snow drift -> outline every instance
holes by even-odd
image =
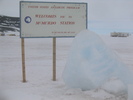
[[[84,30],[78,34],[77,35],[74,40],[70,52],[63,74],[63,78],[67,86],[68,86],[71,88],[79,88],[83,90],[87,90],[94,89],[101,87],[106,90],[110,92],[116,94],[114,93],[125,92],[127,91],[127,85],[129,84],[133,84],[133,74],[131,71],[110,48],[106,46],[100,37],[95,33],[88,30]],[[114,77],[114,82],[111,81],[111,84],[110,82]]]

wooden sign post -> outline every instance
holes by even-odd
[[[21,45],[22,57],[22,80],[23,78],[22,82],[26,82],[26,77],[25,64],[25,53],[24,42],[24,38],[21,38]]]
[[[53,38],[53,81],[56,81],[56,38]]]

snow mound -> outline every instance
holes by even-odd
[[[114,78],[114,77],[110,79],[102,85],[102,89],[103,89],[108,92],[115,95],[121,95],[125,94],[125,93],[127,90],[126,86],[122,81],[117,78]]]
[[[90,97],[94,98],[96,100],[127,100],[127,94],[122,94],[118,96],[111,94],[107,92],[101,88],[97,88],[99,89],[96,89],[88,91],[84,91],[84,94],[88,95]]]
[[[128,100],[133,100],[133,84],[129,84],[128,87]]]
[[[118,93],[126,92],[127,90],[127,85],[129,84],[133,84],[133,75],[132,73],[125,64],[121,62],[120,58],[108,47],[107,47],[99,36],[95,33],[88,30],[83,30],[85,31],[82,31],[78,34],[77,35],[74,40],[68,58],[65,69],[64,68],[63,77],[65,84],[71,88],[79,88],[83,90],[90,90],[95,89],[100,87],[104,84],[103,88],[107,91],[111,93]],[[115,77],[119,79],[119,80],[108,81],[111,77]],[[107,87],[111,86],[111,88],[109,88]]]

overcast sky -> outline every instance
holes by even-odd
[[[109,33],[114,31],[119,32],[117,31],[124,32],[133,32],[133,0],[35,0],[38,1],[51,1],[64,2],[62,1],[69,2],[87,2],[88,4],[88,29],[89,29],[98,33]],[[0,14],[3,15],[15,16],[19,16],[19,1],[21,0],[0,0]],[[34,0],[26,0],[29,1],[36,1]]]

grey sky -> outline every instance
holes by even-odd
[[[130,20],[133,19],[133,8],[132,4],[133,6],[133,1],[131,0],[120,0],[122,1],[118,0],[101,0],[97,1],[99,0],[93,0],[95,1],[91,2],[90,9],[91,16],[90,14],[92,20],[97,20],[95,19],[100,20],[121,20],[119,19],[128,20],[126,19]]]
[[[89,29],[98,33],[108,33],[114,31],[118,31],[133,32],[133,0],[47,0],[46,1],[48,1],[69,2],[87,2],[88,4],[88,23]],[[0,0],[0,14],[5,15],[15,16],[19,16],[19,1],[21,0]],[[30,0],[28,1],[32,1],[34,0]],[[39,0],[37,0],[35,1],[41,1]],[[41,0],[42,1],[45,1],[45,0]]]
[[[118,31],[122,32],[120,31],[129,32],[133,32],[133,9],[132,11],[133,7],[133,0],[91,0],[89,4],[90,7],[89,12],[90,16],[89,14],[89,28],[95,31],[100,33],[104,33],[114,31]]]

